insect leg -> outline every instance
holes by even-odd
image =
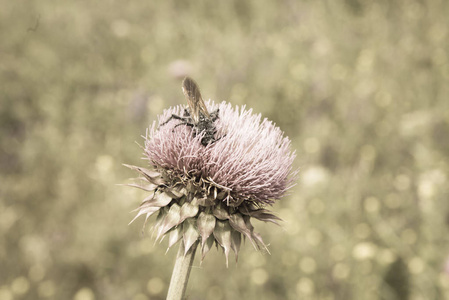
[[[193,128],[194,126],[194,124],[186,122],[181,122],[183,123],[180,123],[174,126],[173,129],[174,129],[179,126],[184,125],[188,126]]]
[[[218,141],[227,136],[227,134],[225,134],[220,137],[214,140],[216,141],[214,142]]]
[[[165,125],[173,119],[181,120],[182,121],[187,122],[186,117],[181,117],[177,115],[173,114],[172,114],[169,119],[159,125],[159,127],[163,126]]]

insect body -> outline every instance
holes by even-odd
[[[163,126],[173,119],[182,121],[173,128],[182,125],[190,126],[193,130],[193,136],[203,133],[203,136],[200,143],[204,146],[219,140],[215,138],[216,130],[214,122],[218,119],[219,109],[218,109],[211,113],[209,113],[202,98],[198,85],[193,79],[186,77],[183,81],[182,86],[183,92],[189,105],[184,111],[184,116],[179,116],[174,114],[166,121],[159,125]]]

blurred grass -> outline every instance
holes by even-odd
[[[186,71],[198,81],[205,97],[248,106],[276,122],[291,139],[298,155],[296,165],[302,169],[297,187],[274,208],[285,221],[284,229],[261,224],[256,227],[270,244],[271,256],[256,253],[246,244],[237,263],[226,270],[223,255],[216,251],[193,270],[188,291],[189,299],[444,299],[449,297],[449,275],[443,270],[448,253],[449,63],[449,4],[444,1],[282,1],[185,1],[143,2],[90,1],[60,2],[44,0],[24,2],[3,1],[0,13],[0,104],[0,299],[164,299],[176,250],[165,253],[165,245],[154,245],[148,234],[140,235],[141,223],[126,226],[133,215],[128,213],[138,205],[144,194],[116,185],[135,175],[120,164],[124,163],[144,165],[138,145],[146,128],[165,107],[183,102],[178,75]]]

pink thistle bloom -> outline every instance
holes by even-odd
[[[186,251],[199,239],[204,257],[214,242],[223,248],[227,262],[229,251],[233,250],[237,258],[242,235],[250,240],[256,249],[266,246],[259,234],[254,231],[250,221],[251,217],[267,222],[277,223],[280,219],[265,208],[282,197],[293,186],[297,171],[292,171],[292,164],[296,154],[290,150],[290,140],[270,121],[244,107],[233,107],[228,103],[224,102],[217,104],[212,101],[207,101],[206,106],[209,112],[219,110],[218,119],[213,122],[216,130],[215,141],[204,146],[201,141],[205,133],[193,134],[194,127],[183,124],[180,119],[174,119],[163,125],[172,115],[182,116],[186,106],[171,107],[163,112],[147,131],[144,151],[152,170],[129,166],[140,173],[148,184],[137,186],[153,193],[139,206],[137,217],[145,214],[147,219],[158,211],[158,217],[153,231],[159,239],[169,234],[169,248],[183,237]]]

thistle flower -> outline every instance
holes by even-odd
[[[277,224],[281,220],[266,208],[281,198],[292,185],[296,172],[292,172],[292,165],[295,155],[290,149],[290,140],[283,136],[283,132],[270,121],[262,118],[260,114],[255,114],[244,106],[234,108],[228,103],[224,102],[217,104],[212,101],[206,101],[208,111],[218,110],[218,119],[214,122],[217,140],[204,146],[201,142],[205,132],[193,133],[193,128],[174,118],[166,123],[172,115],[182,116],[186,108],[182,105],[167,109],[158,118],[158,123],[154,122],[147,131],[144,146],[145,158],[149,160],[150,169],[126,165],[140,173],[143,184],[131,185],[149,192],[149,196],[143,200],[133,221],[140,216],[145,215],[145,225],[151,215],[158,215],[152,231],[158,241],[168,235],[168,249],[182,239],[184,244],[185,253],[199,240],[202,253],[202,261],[214,243],[221,247],[225,254],[227,265],[230,251],[234,252],[237,260],[242,238],[247,238],[257,250],[268,249],[261,236],[255,232],[250,218]]]

